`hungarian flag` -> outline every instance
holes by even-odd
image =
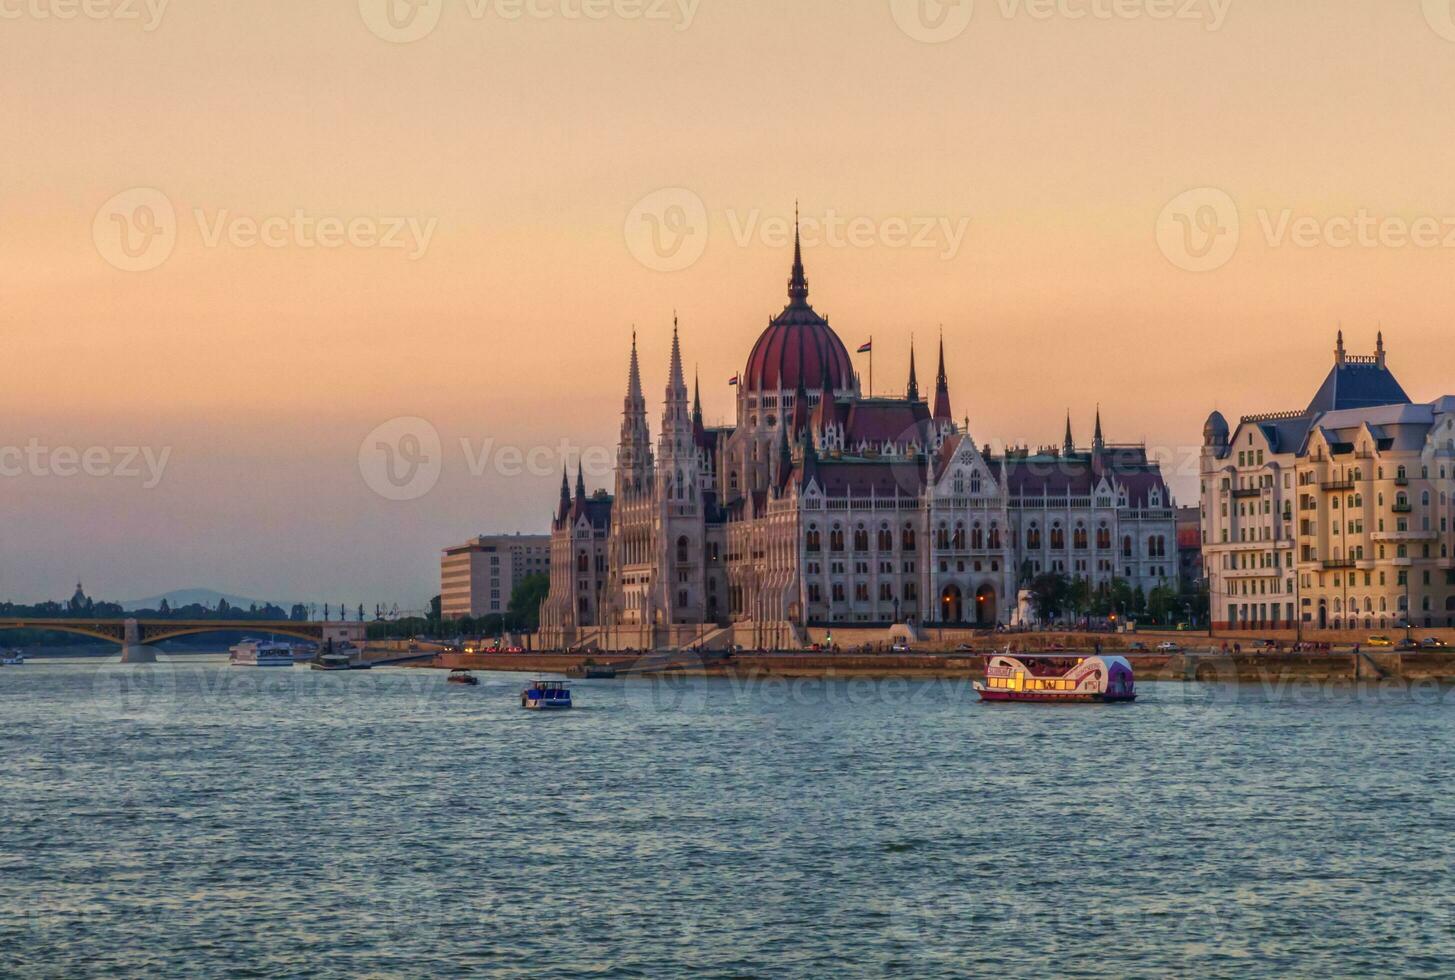
[[[872,340],[863,344],[857,349],[857,353],[870,353],[872,350]]]
[[[739,375],[734,375],[728,382],[729,386],[738,386],[740,381]]]

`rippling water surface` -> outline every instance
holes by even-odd
[[[1449,688],[1146,685],[1136,706],[980,707],[964,682],[574,682],[579,709],[555,716],[519,710],[520,676],[483,674],[479,688],[448,689],[440,672],[389,669],[346,674],[229,668],[214,658],[174,658],[146,668],[76,661],[0,669],[0,975],[240,975],[767,976],[1441,974],[1455,952],[1455,737]]]

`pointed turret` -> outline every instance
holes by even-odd
[[[1386,361],[1386,353],[1383,339],[1382,330],[1377,333],[1376,356],[1377,365],[1381,368],[1385,367]]]
[[[933,412],[934,419],[939,422],[951,422],[953,418],[948,389],[944,352],[943,333],[941,333],[939,344],[939,362],[936,381],[936,388]]]
[[[1063,443],[1063,454],[1068,456],[1074,453],[1075,447],[1072,431],[1071,420],[1071,416],[1068,409],[1067,415],[1065,433]]]
[[[586,496],[584,480],[584,467],[582,462],[578,459],[578,470],[575,489],[575,496],[578,501],[584,501]]]
[[[908,400],[913,402],[919,400],[919,393],[917,379],[914,347],[912,340],[911,345],[911,350],[909,372],[909,377],[906,396]]]
[[[564,520],[570,508],[571,502],[571,490],[568,475],[568,471],[567,467],[563,462],[562,482],[560,490],[560,496],[558,514],[558,520]]]
[[[1337,335],[1335,353],[1335,363],[1341,365],[1345,362],[1346,354],[1342,329],[1338,329]]]
[[[796,202],[795,207],[795,234],[794,259],[788,292],[791,305],[807,305],[808,287],[802,257],[802,253],[798,206]]]
[[[646,488],[652,468],[650,437],[641,380],[635,330],[633,330],[630,355],[628,387],[624,402],[624,409],[617,458],[617,495],[627,495],[640,492]]]
[[[795,393],[791,425],[793,438],[796,440],[802,437],[808,430],[810,417],[809,406],[809,396],[801,377]]]
[[[1094,436],[1093,437],[1093,450],[1098,453],[1102,452],[1105,448],[1099,404],[1096,413]]]

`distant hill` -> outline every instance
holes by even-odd
[[[123,609],[129,612],[144,609],[156,609],[164,599],[172,609],[194,604],[200,604],[214,609],[220,600],[225,599],[229,605],[246,609],[253,605],[263,606],[267,603],[262,600],[218,592],[210,589],[182,589],[151,597],[121,602]],[[288,610],[292,604],[272,599],[274,604]]]

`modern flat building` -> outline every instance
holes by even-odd
[[[513,534],[477,537],[461,545],[444,550],[441,563],[441,596],[442,614],[445,619],[503,614],[507,609],[512,590],[528,575],[550,573],[550,535]]]
[[[1217,411],[1206,422],[1201,460],[1202,540],[1212,617],[1217,628],[1288,629],[1386,629],[1455,625],[1455,562],[1452,558],[1451,506],[1455,499],[1455,395],[1413,404],[1388,368],[1382,333],[1372,356],[1347,355],[1340,331],[1333,367],[1309,405],[1301,411],[1244,416],[1233,429]]]

